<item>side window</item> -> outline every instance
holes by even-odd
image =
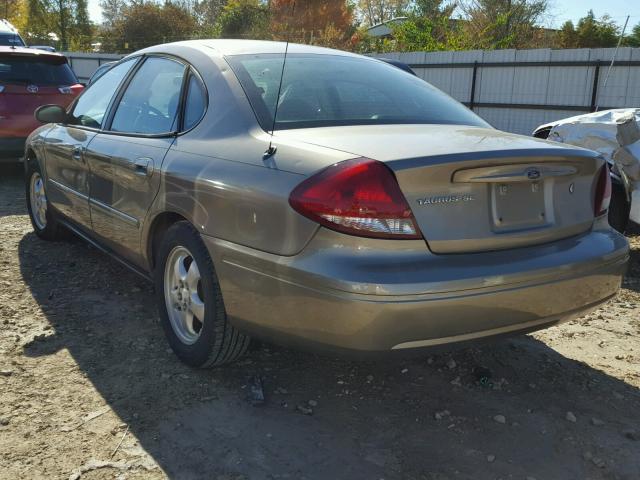
[[[174,130],[180,98],[181,88],[185,71],[185,66],[171,59],[150,56],[135,74],[128,86],[117,107],[111,126],[111,131],[131,133],[152,134],[166,133]]]
[[[84,126],[95,128],[101,128],[106,111],[113,96],[124,78],[138,60],[137,58],[133,58],[115,66],[88,87],[79,98],[75,105],[71,114],[74,119],[73,123]]]
[[[194,126],[201,118],[204,113],[207,103],[206,95],[207,95],[205,88],[200,79],[195,75],[191,75],[189,81],[184,114],[184,124],[183,129],[188,130]]]

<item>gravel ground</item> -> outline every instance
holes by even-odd
[[[27,216],[20,170],[0,169],[0,479],[48,478],[81,479],[326,479],[640,479],[640,231],[628,235],[633,246],[633,262],[618,297],[584,318],[534,334],[500,341],[488,346],[436,355],[367,363],[323,357],[262,344],[236,365],[206,371],[193,370],[181,364],[169,350],[162,334],[149,284],[79,240],[46,244],[34,235]]]

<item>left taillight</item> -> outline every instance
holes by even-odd
[[[596,217],[606,214],[608,210],[611,198],[612,188],[610,174],[608,165],[606,162],[600,170],[596,186],[594,205],[594,213]]]
[[[410,208],[400,189],[394,174],[383,162],[363,158],[359,158],[334,164],[305,180],[292,191],[289,198],[290,205],[300,214],[330,229],[357,236],[393,239],[419,239],[423,238]]]

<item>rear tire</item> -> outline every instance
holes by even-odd
[[[158,250],[154,278],[157,303],[164,331],[171,348],[182,361],[191,366],[204,368],[216,366],[234,361],[245,354],[251,339],[231,325],[227,317],[221,291],[212,260],[199,234],[192,225],[185,221],[176,223],[168,229]]]
[[[58,222],[55,213],[50,204],[46,195],[45,186],[45,182],[39,165],[37,161],[33,159],[28,160],[25,180],[26,196],[28,211],[32,226],[36,235],[45,240],[52,241],[60,240],[64,238],[64,231],[62,226]]]
[[[611,226],[620,233],[624,233],[626,230],[628,225],[631,206],[630,202],[628,201],[624,186],[617,183],[612,183],[612,192],[608,215],[608,219]]]

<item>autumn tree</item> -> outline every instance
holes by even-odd
[[[0,18],[6,19],[10,22],[16,27],[20,22],[20,20],[24,13],[25,8],[25,4],[23,0],[0,0]]]
[[[353,21],[353,8],[344,0],[309,0],[302,2],[291,0],[271,0],[271,28],[275,37],[281,40],[289,39],[297,42],[315,44],[338,48],[345,47],[349,42],[351,36],[354,32]]]

